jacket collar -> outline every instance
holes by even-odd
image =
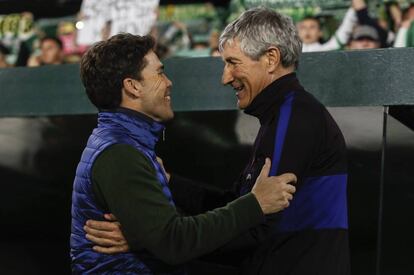
[[[264,89],[255,97],[251,103],[244,111],[247,114],[257,117],[260,121],[261,124],[264,124],[267,120],[272,118],[271,113],[273,107],[283,102],[285,97],[288,93],[292,91],[303,90],[303,88],[300,84],[296,76],[296,73],[292,72],[277,79],[270,84]]]
[[[164,125],[156,121],[144,114],[131,109],[119,107],[119,108],[107,110],[101,110],[98,114],[98,128],[110,128],[116,131],[120,131],[123,133],[128,135],[139,143],[153,151],[161,133],[165,129]]]

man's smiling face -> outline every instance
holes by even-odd
[[[266,59],[263,55],[259,60],[253,60],[242,52],[240,47],[240,43],[237,38],[225,44],[221,53],[225,65],[222,77],[222,83],[226,85],[231,85],[236,92],[238,100],[237,104],[240,109],[244,109],[248,107],[256,96],[267,86],[271,83],[267,70]]]

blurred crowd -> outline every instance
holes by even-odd
[[[219,56],[218,43],[220,32],[227,22],[249,7],[242,4],[240,0],[231,1],[229,8],[222,10],[209,3],[188,5],[185,9],[179,5],[159,6],[159,0],[142,1],[135,9],[132,5],[140,1],[123,0],[119,1],[107,0],[107,6],[97,0],[84,0],[79,13],[72,17],[64,18],[47,23],[45,19],[35,19],[30,12],[18,14],[0,15],[0,68],[15,66],[36,66],[73,63],[79,62],[82,55],[94,42],[105,39],[118,32],[123,31],[141,35],[150,34],[156,38],[157,44],[156,50],[161,59],[174,56]],[[341,16],[332,16],[321,9],[314,8],[292,16],[296,24],[299,35],[303,43],[303,52],[370,49],[392,47],[414,47],[414,3],[397,1],[375,3],[362,0],[352,0]],[[267,1],[260,1],[263,6]]]

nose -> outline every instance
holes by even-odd
[[[172,83],[170,79],[166,76],[165,75],[166,80],[166,84],[168,88],[171,88],[172,87]]]
[[[222,79],[222,84],[225,85],[229,84],[234,81],[234,79],[232,75],[232,72],[227,64],[226,64],[223,70]]]

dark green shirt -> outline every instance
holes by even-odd
[[[198,215],[185,217],[179,215],[175,207],[171,205],[163,192],[151,162],[139,151],[129,145],[118,144],[113,145],[102,152],[95,161],[92,171],[93,190],[99,205],[109,213],[113,213],[122,225],[122,230],[132,251],[146,249],[156,257],[169,264],[179,264],[215,250],[243,232],[263,221],[263,213],[256,199],[253,194],[248,194],[228,204],[224,207]]]

